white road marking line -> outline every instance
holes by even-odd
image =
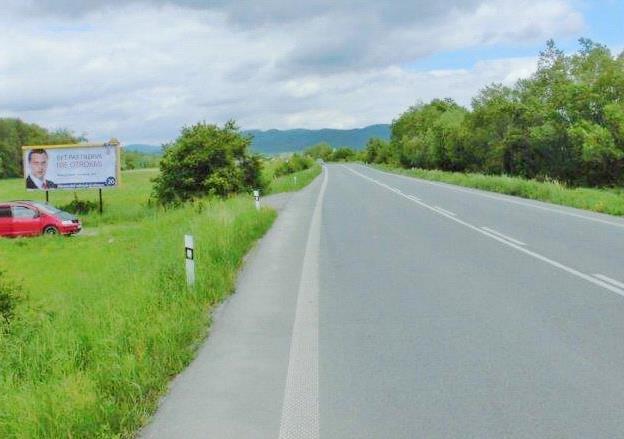
[[[566,272],[610,291],[624,296],[624,290],[608,283],[581,272],[549,258],[506,240],[494,234],[466,222],[451,215],[446,214],[423,202],[414,200],[403,194],[403,197],[423,207],[433,211],[479,233],[489,237],[517,250]],[[369,181],[374,182],[371,178],[354,170],[342,165],[351,172]]]
[[[408,197],[412,199],[417,201],[421,201],[421,199],[417,197],[412,195],[408,195]]]
[[[452,212],[442,208],[438,206],[434,206],[434,208],[448,215],[455,216],[456,216],[456,214]]]
[[[319,363],[318,330],[319,258],[323,201],[328,179],[328,171],[325,167],[323,182],[316,203],[311,222],[304,256],[291,341],[288,369],[284,393],[279,438],[284,439],[319,439]]]
[[[594,276],[604,281],[614,285],[617,287],[624,289],[624,283],[620,282],[602,274],[594,274]]]
[[[482,229],[508,240],[518,245],[526,246],[527,244],[523,242],[510,237],[502,233],[484,226],[483,225]]]
[[[366,167],[368,169],[381,173],[396,177],[444,188],[460,192],[468,193],[483,197],[505,202],[543,210],[569,216],[618,227],[624,228],[624,223],[621,223],[579,214],[563,210],[567,206],[561,206],[562,209],[553,208],[519,200],[504,197],[491,194],[485,193],[477,189],[469,189],[453,185],[449,183],[445,184],[426,180],[416,177],[411,177],[379,170],[374,168]]]

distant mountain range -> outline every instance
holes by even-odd
[[[356,149],[363,149],[370,138],[376,137],[388,140],[390,136],[390,126],[386,124],[378,124],[362,128],[345,130],[335,129],[326,129],[314,130],[302,129],[280,130],[273,129],[268,131],[250,130],[245,132],[253,136],[252,149],[257,152],[267,154],[276,154],[286,152],[297,152],[319,143],[325,142],[335,147],[347,146]]]
[[[390,139],[390,124],[378,124],[362,128],[345,130],[335,129],[322,129],[316,130],[302,129],[280,130],[273,129],[265,131],[259,130],[248,130],[243,133],[253,135],[252,148],[255,152],[270,155],[288,152],[297,152],[319,143],[325,142],[335,147],[347,146],[356,149],[363,149],[370,138],[381,138],[386,140]],[[125,150],[151,154],[161,154],[163,149],[159,146],[140,144],[125,145]]]

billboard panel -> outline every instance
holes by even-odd
[[[23,164],[26,189],[31,190],[44,190],[90,188],[111,188],[119,185],[120,155],[120,146],[118,142],[110,142],[102,144],[46,145],[23,147]]]

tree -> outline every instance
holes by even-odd
[[[304,154],[311,157],[315,159],[321,159],[325,161],[328,161],[332,155],[333,149],[328,143],[322,142],[308,148],[304,152]]]
[[[160,174],[154,181],[154,194],[162,204],[175,204],[208,195],[225,196],[232,193],[247,192],[262,186],[260,173],[261,169],[261,162],[259,157],[250,153],[251,137],[242,135],[234,121],[228,121],[222,129],[215,125],[202,123],[183,128],[179,137],[167,147],[160,163]]]
[[[46,129],[35,124],[29,124],[22,121],[20,119],[0,118],[0,178],[17,177],[22,175],[22,152],[21,147],[26,145],[45,144],[54,144],[77,143],[86,139],[76,136],[70,131],[63,129],[52,131]]]

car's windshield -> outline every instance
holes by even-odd
[[[42,203],[34,202],[32,202],[33,205],[45,213],[54,215],[58,214],[62,212],[61,210],[51,205]]]

